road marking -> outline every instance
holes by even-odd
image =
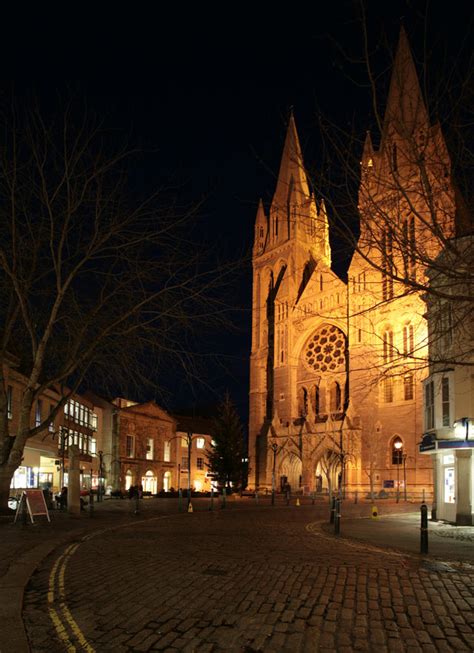
[[[74,618],[68,608],[65,601],[66,597],[65,586],[65,573],[68,561],[77,549],[80,543],[76,543],[68,546],[63,554],[57,558],[50,573],[48,594],[49,614],[59,638],[65,646],[68,653],[73,653],[78,651],[71,641],[68,631],[60,617],[57,611],[52,605],[56,602],[55,593],[56,583],[58,590],[58,597],[61,601],[59,605],[64,619],[83,650],[87,651],[87,653],[95,653],[95,650],[90,646]]]

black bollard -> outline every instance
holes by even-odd
[[[226,488],[224,487],[222,491],[222,502],[221,509],[225,509],[226,507]]]
[[[336,498],[333,496],[331,500],[330,517],[330,522],[331,524],[334,523],[335,519],[336,505]]]
[[[420,554],[428,554],[428,509],[427,505],[423,503],[420,508],[421,514],[420,542]]]
[[[90,489],[89,494],[89,517],[93,517],[94,511],[94,505],[93,503],[94,497],[92,489]]]
[[[139,515],[139,492],[137,488],[135,495],[135,508],[134,513],[135,515]]]
[[[335,512],[334,525],[334,529],[335,535],[339,535],[340,534],[340,530],[341,508],[341,503],[342,503],[341,499],[337,499],[335,503]]]
[[[272,489],[271,494],[271,505],[274,506],[275,504],[275,491],[276,490]]]

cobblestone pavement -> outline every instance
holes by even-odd
[[[321,532],[316,521],[327,516],[327,509],[277,507],[240,511],[219,511],[167,516],[97,533],[80,542],[75,551],[57,551],[44,562],[31,579],[25,597],[23,618],[33,652],[74,650],[105,651],[243,651],[334,651],[345,653],[352,651],[474,651],[473,616],[474,568],[468,565],[430,567],[419,558],[337,539]],[[61,553],[65,553],[64,589],[53,596],[51,581]],[[62,618],[64,633],[54,627],[48,612],[48,590],[50,603]]]

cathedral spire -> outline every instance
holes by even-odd
[[[268,221],[265,212],[262,199],[260,198],[258,206],[255,224],[255,229],[254,250],[256,254],[260,254],[264,251],[267,239],[268,229]]]
[[[290,201],[296,201],[297,205],[303,203],[309,196],[309,189],[301,149],[293,113],[291,110],[289,119],[285,142],[280,167],[276,189],[273,201],[275,205],[281,208],[286,207]]]
[[[373,164],[374,151],[370,131],[366,131],[366,137],[364,143],[361,163],[372,168]]]
[[[387,104],[384,120],[383,136],[387,136],[388,132],[394,130],[404,136],[408,136],[417,128],[428,123],[428,115],[420,87],[415,65],[405,29],[402,25],[400,32],[398,45],[394,61]]]

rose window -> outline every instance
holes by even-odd
[[[339,371],[345,367],[345,337],[341,330],[333,325],[328,325],[322,327],[310,340],[307,345],[304,357],[307,366],[315,371],[322,372],[334,372]]]

